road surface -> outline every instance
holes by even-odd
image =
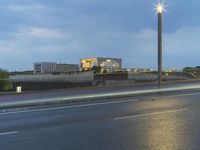
[[[45,107],[26,108],[10,110],[0,110],[0,149],[3,150],[191,150],[189,149],[200,150],[200,91],[196,91],[194,92],[183,92],[176,94],[154,95],[126,98],[122,98],[98,101],[78,103]]]
[[[116,97],[121,97],[135,95],[140,95],[160,93],[173,92],[178,92],[188,90],[186,91],[200,89],[200,83],[196,82],[198,83],[188,83],[170,84],[166,84],[160,88],[154,85],[144,85],[140,87],[136,87],[132,86],[128,87],[114,87],[94,88],[72,89],[64,90],[52,91],[40,92],[32,93],[28,93],[9,95],[0,95],[0,109],[5,108],[21,107],[25,107],[39,105],[46,105],[58,103],[65,103],[77,101],[81,101],[97,99],[106,99]]]

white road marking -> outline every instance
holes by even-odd
[[[114,118],[114,120],[120,120],[129,119],[138,118],[150,116],[164,114],[169,113],[173,113],[177,112],[184,111],[188,110],[188,108],[182,108],[184,109],[172,110],[160,112],[149,113],[145,114],[141,114],[129,116],[122,117]]]
[[[11,131],[13,132],[8,132],[0,133],[0,136],[10,135],[15,134],[19,133],[17,132],[19,131]]]
[[[173,95],[169,96],[163,96],[167,98],[180,97],[189,96],[200,95],[200,92],[196,93],[192,93],[182,94]]]
[[[137,102],[140,100],[138,99],[131,99],[133,100],[128,100],[114,101],[110,102],[94,103],[87,104],[75,105],[62,107],[48,108],[40,109],[30,110],[20,111],[10,112],[6,112],[0,113],[0,115],[4,115],[15,114],[23,113],[36,112],[45,111],[58,110],[62,109],[75,108],[85,107],[94,106],[104,105],[113,104],[125,103],[132,102]]]

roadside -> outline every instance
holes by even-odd
[[[15,95],[8,95],[0,96],[0,108],[2,109],[13,108],[21,107],[40,106],[44,105],[57,104],[73,102],[79,102],[81,101],[102,99],[117,98],[121,97],[121,98],[134,96],[137,95],[156,94],[160,94],[172,92],[184,91],[189,90],[189,91],[194,90],[199,90],[200,88],[200,83],[192,82],[194,83],[182,83],[178,84],[172,83],[165,83],[163,87],[162,88],[158,88],[156,84],[147,84],[125,87],[127,86],[121,87],[123,86],[115,87],[88,88],[61,90],[44,92],[30,93],[26,93]]]
[[[93,86],[79,87],[70,88],[58,89],[51,89],[36,91],[23,91],[20,93],[15,92],[17,91],[0,92],[0,98],[1,96],[10,95],[16,95],[27,94],[42,93],[46,93],[52,92],[50,93],[59,92],[64,92],[68,93],[75,91],[84,91],[84,92],[88,90],[90,91],[91,90],[95,92],[102,91],[102,89],[106,91],[110,89],[110,88],[115,89],[126,90],[127,88],[130,89],[130,88],[133,89],[148,88],[157,87],[157,83],[155,82],[130,82],[126,84],[109,84],[97,86]],[[188,80],[181,80],[167,81],[163,81],[163,87],[170,85],[178,84],[179,85],[191,83],[200,83],[200,79],[190,79]]]

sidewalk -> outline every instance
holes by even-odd
[[[190,84],[168,85],[163,86],[165,87],[159,88],[155,85],[149,85],[138,87],[127,87],[121,88],[123,87],[109,88],[99,88],[91,89],[93,88],[83,89],[73,89],[69,90],[53,91],[47,92],[31,93],[27,93],[16,95],[10,95],[0,96],[0,109],[14,108],[21,107],[25,107],[36,106],[54,104],[65,103],[69,102],[82,101],[96,99],[102,99],[111,98],[122,97],[138,95],[153,94],[160,93],[164,93],[180,91],[191,90],[195,90],[200,89],[200,83],[195,84],[195,83],[191,84],[190,82]]]

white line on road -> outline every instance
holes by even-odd
[[[63,109],[74,108],[86,107],[93,106],[103,105],[114,104],[124,103],[133,102],[137,102],[140,100],[138,99],[131,99],[133,100],[129,100],[115,101],[110,102],[94,103],[87,104],[77,105],[67,106],[63,107],[47,108],[42,109],[28,110],[22,111],[8,112],[0,113],[0,115],[4,115],[15,114],[25,113],[34,112],[46,111],[57,110]]]
[[[0,133],[0,136],[10,135],[13,134],[17,134],[19,132],[17,131],[11,131],[13,132],[8,132]]]
[[[181,97],[188,96],[200,95],[200,92],[196,93],[192,93],[180,94],[168,96],[164,96],[164,97],[169,98]]]
[[[122,117],[114,118],[114,120],[119,120],[130,119],[144,117],[156,115],[164,114],[169,113],[173,113],[177,112],[184,111],[188,110],[188,108],[182,108],[184,109],[172,110],[160,112],[156,112],[152,113],[141,114],[129,116]]]

